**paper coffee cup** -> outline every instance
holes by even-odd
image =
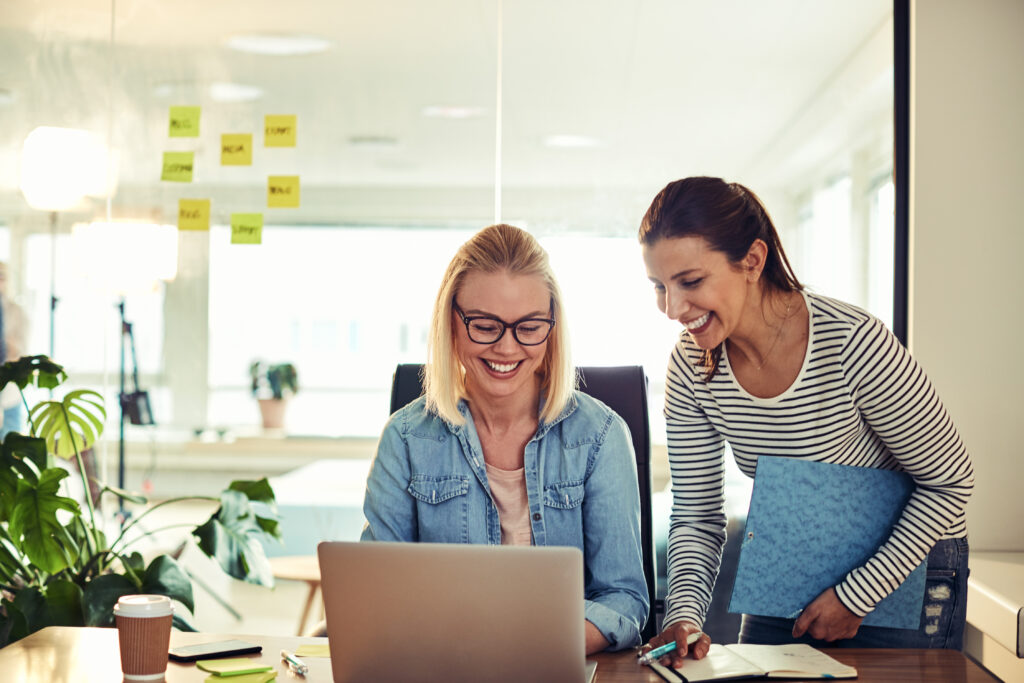
[[[126,681],[157,681],[163,679],[167,667],[169,643],[173,612],[171,601],[166,595],[127,595],[120,598],[114,609],[115,619],[118,630],[122,673]]]

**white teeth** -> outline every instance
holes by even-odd
[[[689,330],[693,330],[698,329],[708,322],[710,315],[710,311],[697,319],[686,323],[683,323],[685,328]]]
[[[510,372],[516,368],[519,363],[499,364],[485,359],[485,361],[490,368],[495,371],[503,373]]]

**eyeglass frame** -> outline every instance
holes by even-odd
[[[557,322],[552,313],[550,318],[527,317],[508,323],[496,317],[484,315],[476,316],[467,316],[459,306],[453,296],[451,301],[454,312],[458,314],[465,326],[469,340],[475,343],[483,345],[492,345],[498,343],[504,336],[507,330],[511,329],[513,337],[517,343],[523,346],[535,346],[540,345],[547,341]],[[473,339],[469,330],[470,323],[477,320],[488,320],[502,325],[502,330],[495,340],[488,342],[481,342]],[[550,325],[547,335],[541,341],[533,343],[525,343],[518,338],[517,326],[528,321],[544,322]],[[549,305],[549,310],[553,310],[553,299]]]

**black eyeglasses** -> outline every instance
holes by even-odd
[[[498,342],[503,336],[507,329],[511,329],[513,336],[518,343],[525,346],[541,345],[548,337],[556,322],[554,318],[525,318],[511,323],[507,323],[495,317],[489,316],[466,316],[453,297],[452,304],[455,312],[459,315],[466,327],[468,335],[471,341],[481,344],[493,344]]]

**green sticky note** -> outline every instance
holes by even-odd
[[[265,147],[296,147],[296,141],[297,115],[265,115]]]
[[[205,679],[205,683],[269,683],[276,680],[277,674],[275,670],[263,672],[234,675],[228,675],[212,674]]]
[[[192,182],[193,174],[193,168],[194,152],[164,152],[163,157],[163,163],[161,175],[161,180],[177,182]]]
[[[300,195],[300,183],[299,176],[269,176],[267,190],[267,206],[274,208],[294,208],[299,207]]]
[[[234,678],[247,674],[256,674],[268,672],[273,672],[274,666],[260,663],[259,660],[248,658],[231,658],[229,659],[201,660],[196,663],[198,668],[209,673],[215,674],[219,677],[230,677],[236,682],[241,679]]]
[[[252,165],[252,134],[223,134],[221,145],[221,165]]]
[[[231,227],[232,231],[231,240],[231,244],[261,244],[263,221],[263,215],[259,213],[233,213],[231,216]]]
[[[208,231],[210,224],[210,199],[179,199],[178,226],[178,230],[193,230]]]
[[[330,657],[329,644],[310,644],[308,645],[302,645],[298,647],[295,653],[296,657]]]
[[[169,137],[198,137],[201,107],[197,106],[170,106],[169,127]]]

